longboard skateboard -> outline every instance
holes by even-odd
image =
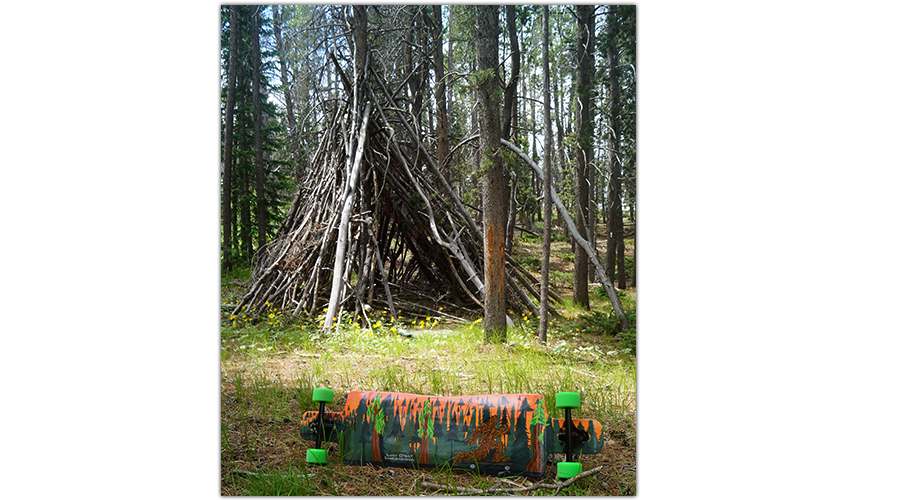
[[[570,437],[566,419],[549,417],[543,396],[531,394],[499,394],[445,397],[374,391],[351,391],[341,412],[324,412],[324,403],[332,401],[333,391],[317,388],[313,400],[319,402],[319,411],[304,412],[300,422],[301,438],[316,441],[316,449],[309,449],[307,461],[314,463],[326,461],[327,452],[319,447],[323,441],[337,442],[344,464],[370,464],[401,467],[448,467],[499,475],[543,476],[549,454],[566,453],[566,462],[560,462],[558,477],[571,477],[580,472],[580,464],[572,461],[573,455],[599,453],[603,444],[602,426],[597,420],[571,418],[570,409],[579,405],[578,393],[561,393],[557,395],[557,407],[566,409],[566,417],[572,421]]]

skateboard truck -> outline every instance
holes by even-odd
[[[326,437],[326,431],[329,435],[334,427],[333,423],[325,421],[325,403],[329,403],[333,401],[334,390],[321,388],[314,389],[312,398],[314,402],[319,402],[319,408],[315,422],[312,426],[315,433],[315,448],[311,448],[307,450],[306,462],[310,464],[323,465],[327,463],[327,450],[322,448],[322,443]]]
[[[574,423],[571,414],[571,409],[580,407],[580,394],[575,392],[561,392],[556,394],[556,406],[559,408],[564,408],[565,414],[564,424],[565,428],[560,430],[557,436],[563,443],[565,449],[566,461],[557,463],[557,478],[562,479],[570,478],[576,476],[582,472],[582,464],[573,461],[573,450],[575,446],[580,446],[590,438],[586,432],[574,428]]]

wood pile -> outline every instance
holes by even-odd
[[[349,96],[333,114],[308,171],[274,239],[257,253],[247,292],[234,311],[275,307],[287,314],[314,316],[326,308],[326,329],[337,314],[351,311],[368,321],[367,310],[383,307],[396,319],[398,309],[422,310],[416,298],[429,298],[444,305],[462,309],[483,308],[483,237],[472,217],[432,157],[380,76],[370,70],[367,78],[352,86],[343,78]],[[518,312],[528,310],[538,316],[539,280],[507,256],[506,289],[508,307]]]

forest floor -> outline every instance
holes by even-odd
[[[535,488],[520,494],[539,495],[554,494],[554,489],[539,489],[555,483],[555,466],[549,464],[542,478],[499,478],[465,471],[343,465],[331,445],[328,467],[306,468],[306,450],[314,444],[299,438],[299,416],[316,408],[310,397],[314,386],[335,389],[335,400],[327,410],[339,411],[349,390],[382,390],[424,394],[539,393],[550,399],[559,390],[576,390],[582,394],[582,407],[576,417],[599,419],[604,427],[604,445],[600,454],[580,456],[584,472],[602,466],[599,473],[579,480],[558,494],[599,496],[636,495],[636,353],[618,336],[602,330],[597,321],[611,310],[608,299],[604,302],[599,285],[591,288],[592,313],[571,306],[571,276],[574,257],[568,243],[554,241],[550,283],[566,301],[562,318],[554,318],[547,345],[539,345],[534,337],[537,321],[524,314],[503,345],[484,344],[477,317],[454,319],[438,315],[403,319],[403,326],[415,336],[409,339],[391,333],[387,326],[370,331],[350,324],[326,337],[313,321],[278,324],[282,314],[275,310],[275,325],[234,323],[223,309],[221,361],[221,492],[222,496],[317,495],[392,496],[473,494],[456,488]],[[540,276],[540,239],[517,240],[513,257],[536,275]],[[235,303],[250,270],[244,270],[222,277],[222,303]],[[626,310],[635,310],[636,289],[619,292]],[[633,240],[627,240],[627,255],[633,258]],[[550,457],[553,463],[563,457]]]

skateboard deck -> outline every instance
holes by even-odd
[[[500,394],[446,397],[375,391],[353,391],[348,394],[343,412],[324,412],[324,440],[336,442],[344,463],[357,465],[370,464],[401,467],[448,467],[501,475],[542,476],[549,454],[566,452],[562,437],[565,427],[563,419],[549,417],[543,396],[530,394]],[[603,444],[602,426],[597,420],[573,419],[573,431],[576,436],[572,450],[574,454],[599,453]],[[303,413],[300,423],[301,438],[315,441],[317,410]]]

